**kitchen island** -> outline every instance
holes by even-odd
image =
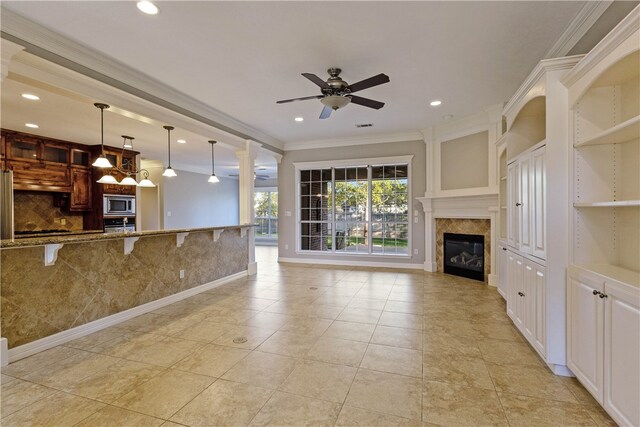
[[[117,233],[86,233],[57,236],[42,236],[0,241],[0,275],[1,295],[0,329],[2,338],[8,346],[8,360],[13,361],[204,291],[247,274],[249,259],[248,233],[252,231],[252,225],[234,225],[221,227]]]

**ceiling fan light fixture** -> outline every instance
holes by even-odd
[[[343,108],[351,102],[350,98],[346,96],[335,95],[331,95],[325,97],[320,100],[322,104],[331,108],[334,110],[338,110],[339,108]]]

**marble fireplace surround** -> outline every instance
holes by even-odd
[[[485,245],[489,245],[489,260],[486,264],[485,270],[489,285],[497,287],[496,245],[499,239],[498,232],[498,225],[499,203],[497,194],[441,198],[431,198],[425,197],[416,199],[422,204],[425,215],[425,256],[424,271],[433,272],[442,270],[438,265],[437,249],[438,235],[436,224],[436,219],[478,219],[489,220],[490,225],[489,236],[489,244],[485,241]],[[458,222],[460,228],[453,232],[463,233],[464,227],[478,227],[479,224],[474,224],[462,222]],[[468,232],[467,234],[480,234],[475,232]],[[447,221],[450,225],[457,222]]]

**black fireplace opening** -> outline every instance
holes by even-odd
[[[444,233],[444,273],[456,275],[480,281],[484,281],[484,236],[480,235],[473,235],[449,233]]]

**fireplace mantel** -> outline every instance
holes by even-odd
[[[437,272],[436,255],[436,230],[435,219],[440,218],[458,218],[481,219],[490,219],[491,227],[491,263],[488,281],[490,286],[497,286],[496,247],[499,239],[498,230],[499,199],[497,194],[439,198],[421,197],[416,199],[422,204],[425,215],[425,257],[424,270],[430,272]]]

